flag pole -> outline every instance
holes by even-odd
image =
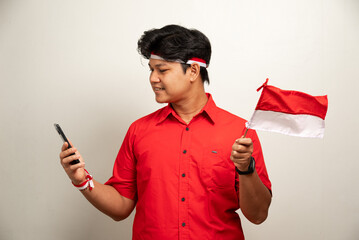
[[[245,138],[249,128],[246,128],[246,130],[243,136],[243,138]]]

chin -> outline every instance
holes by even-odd
[[[168,103],[168,100],[160,98],[158,98],[156,97],[155,99],[157,103]]]

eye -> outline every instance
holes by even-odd
[[[159,69],[159,72],[162,73],[166,72],[168,69]]]

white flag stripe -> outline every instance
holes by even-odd
[[[269,111],[255,110],[255,111],[251,119],[247,125],[247,127],[252,129],[276,132],[289,135],[296,136],[304,137],[323,138],[324,134],[325,126],[324,120],[318,117],[312,115],[300,114],[291,114],[279,112]]]

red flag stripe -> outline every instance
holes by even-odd
[[[273,86],[264,84],[262,93],[255,110],[271,111],[287,113],[292,114],[307,114],[319,117],[324,120],[327,112],[328,102],[327,95],[323,96],[312,96],[303,92],[287,90],[283,90]]]

